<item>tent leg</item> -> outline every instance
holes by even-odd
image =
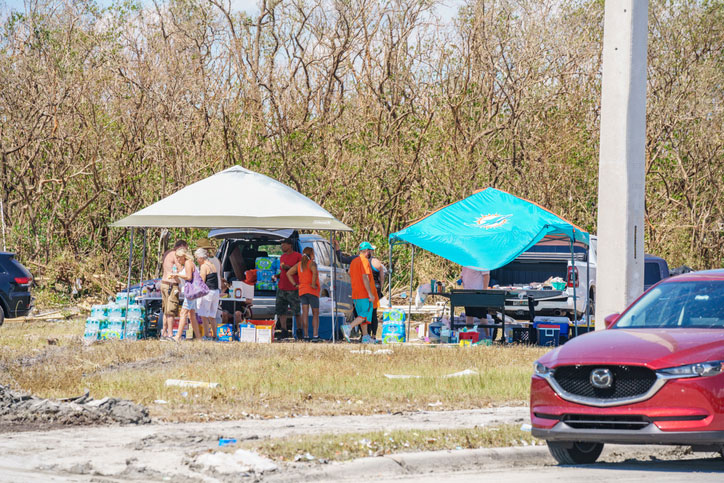
[[[337,261],[334,247],[334,243],[336,232],[332,231],[330,235],[330,260],[332,261],[331,274],[331,282],[330,286],[333,312],[332,315],[332,342],[336,343],[336,327],[337,305],[335,286],[336,284],[336,263]]]
[[[390,308],[392,305],[392,286],[391,282],[392,268],[392,255],[393,243],[389,243],[389,263],[388,268],[389,266],[388,277],[388,301]]]
[[[574,251],[574,246],[575,230],[570,241],[571,259],[571,281],[573,288],[573,315],[574,329],[576,336],[578,332],[578,327],[576,323],[578,318],[577,311],[577,295],[576,286],[578,282],[576,275],[576,271]]]
[[[127,287],[126,308],[126,317],[128,313],[128,309],[130,294],[131,280],[132,272],[133,250],[134,242],[133,237],[134,233],[134,229],[132,226],[130,229],[129,256],[129,263],[127,283]],[[124,322],[123,327],[125,331],[125,320]]]
[[[590,296],[590,240],[587,249],[587,254],[586,277],[587,282],[586,293],[587,300],[586,307],[586,321],[587,331],[590,326],[590,316],[591,310],[590,301],[591,303]],[[578,330],[576,327],[576,335],[578,335]]]
[[[142,288],[145,266],[146,257],[147,243],[147,229],[143,228],[143,247],[142,254],[141,267],[139,283],[139,288],[143,289]]]
[[[415,245],[412,245],[411,267],[410,274],[410,291],[408,295],[408,312],[407,335],[407,340],[409,341],[411,337],[410,331],[411,325],[411,313],[412,297],[413,285],[414,267],[415,249]]]

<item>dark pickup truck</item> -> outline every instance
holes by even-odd
[[[671,276],[667,262],[662,258],[647,254],[645,257],[644,276],[644,292],[652,286],[662,280]]]

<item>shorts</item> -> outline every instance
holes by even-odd
[[[313,309],[319,309],[319,297],[315,295],[311,294],[304,294],[300,296],[300,303],[303,305],[309,305]]]
[[[183,309],[192,310],[196,311],[197,307],[197,300],[199,299],[190,300],[187,298],[185,298],[182,307]]]
[[[163,283],[161,284],[162,302],[162,306],[163,314],[169,316],[178,316],[179,312],[179,286]]]
[[[297,290],[288,290],[278,289],[276,295],[275,314],[279,316],[286,315],[288,307],[291,311],[292,315],[301,315],[299,294]]]
[[[363,317],[367,321],[363,323],[369,323],[372,321],[373,303],[368,299],[353,299],[355,309],[358,317]]]
[[[219,297],[220,295],[219,290],[210,290],[207,294],[197,300],[197,314],[202,317],[210,317],[215,318],[216,316],[219,304]]]

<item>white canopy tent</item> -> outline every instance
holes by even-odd
[[[135,213],[112,224],[113,227],[232,228],[265,228],[280,229],[284,228],[331,231],[352,231],[318,204],[290,187],[271,178],[238,166],[234,166],[188,186],[165,198]]]
[[[239,166],[234,166],[188,186],[145,208],[110,225],[114,227],[126,227],[131,229],[129,257],[128,288],[130,293],[133,250],[133,228],[144,228],[143,256],[141,266],[141,280],[145,265],[146,243],[145,228],[245,228],[318,230],[334,232],[352,230],[315,202],[281,182]],[[336,315],[336,295],[333,281],[330,288]],[[336,280],[336,274],[332,273],[332,281]],[[332,252],[331,259],[336,255]]]

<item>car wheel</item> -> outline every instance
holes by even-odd
[[[600,443],[574,442],[559,442],[547,441],[549,451],[559,464],[567,465],[584,464],[590,464],[595,462],[601,454],[604,445]]]
[[[5,316],[5,314],[2,305],[0,305],[0,326],[2,326],[4,322]]]

